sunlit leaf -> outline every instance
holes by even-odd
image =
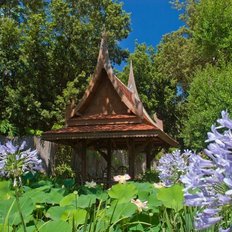
[[[111,198],[116,199],[120,202],[127,202],[131,200],[131,199],[135,197],[135,196],[138,192],[137,187],[136,189],[135,185],[129,183],[127,184],[117,184],[115,185],[110,189],[108,193]]]
[[[175,209],[173,210],[178,211],[183,208],[183,203],[184,199],[183,192],[183,188],[181,185],[177,185],[177,184],[171,187],[167,188],[163,188],[159,189],[157,195],[157,199],[161,201],[163,203],[165,207]]]

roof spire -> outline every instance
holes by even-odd
[[[133,70],[132,59],[130,62],[130,70],[128,82],[128,89],[135,94],[136,98],[139,100],[140,100],[139,97],[137,89],[135,82],[134,74]]]
[[[106,69],[112,68],[111,67],[109,56],[107,40],[107,34],[105,30],[102,33],[102,37],[100,47],[98,58],[98,63],[101,63],[104,67]]]

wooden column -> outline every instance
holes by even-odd
[[[132,180],[133,179],[135,178],[135,155],[136,157],[135,150],[135,145],[133,137],[132,139],[129,139],[128,142],[128,153],[129,169],[129,174]]]
[[[155,147],[150,146],[146,148],[146,168],[147,170],[151,170],[151,166],[152,162],[156,155],[160,152],[161,148],[159,147],[153,148]]]
[[[51,142],[47,144],[51,145],[49,146],[50,152],[50,157],[48,161],[47,171],[48,175],[53,175],[55,174],[56,160],[55,154],[57,153],[58,148],[58,144]]]
[[[77,143],[72,146],[73,150],[72,155],[71,165],[73,172],[74,170],[76,182],[81,183],[79,182],[83,182],[82,181],[80,174],[79,163],[79,159],[78,161],[80,151],[79,150],[79,144]]]
[[[152,155],[152,150],[150,146],[148,146],[145,151],[146,153],[146,170],[151,170],[151,163],[153,158]]]
[[[75,173],[76,177],[76,181],[82,184],[87,180],[87,164],[86,149],[86,145],[85,141],[76,141],[78,142],[74,145],[73,146],[73,150],[72,165],[71,165]]]
[[[109,183],[111,181],[112,173],[111,174],[112,166],[112,153],[111,144],[110,140],[109,140],[107,148],[107,182]]]
[[[81,145],[81,151],[80,155],[81,159],[81,173],[83,181],[83,182],[87,181],[87,156],[86,149],[86,145],[85,141],[82,141],[80,145]]]

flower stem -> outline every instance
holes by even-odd
[[[18,210],[21,220],[23,227],[23,231],[26,232],[26,227],[22,212],[19,199],[19,192],[17,188],[15,190],[15,194],[17,206]]]

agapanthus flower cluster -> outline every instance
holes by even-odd
[[[180,176],[181,176],[186,173],[188,166],[188,160],[192,153],[191,151],[187,150],[183,153],[179,150],[174,151],[174,152],[166,154],[160,158],[158,167],[156,168],[159,172],[159,176],[160,180],[164,183],[165,186],[170,186],[180,181]]]
[[[42,161],[38,158],[36,150],[31,151],[31,149],[25,150],[25,148],[26,142],[24,142],[19,146],[13,144],[12,141],[8,141],[5,145],[0,145],[0,176],[1,176],[14,179],[14,186],[20,184],[21,180],[21,176],[25,173],[30,171],[31,172],[38,171],[42,169]]]
[[[219,222],[223,218],[222,214],[225,210],[232,202],[232,156],[231,152],[232,146],[232,120],[228,118],[228,114],[225,110],[221,112],[222,118],[217,120],[218,126],[213,125],[210,132],[208,134],[208,140],[209,144],[205,151],[206,158],[203,158],[199,155],[191,155],[188,170],[186,175],[182,176],[181,180],[185,186],[184,192],[186,204],[190,206],[198,206],[200,209],[195,218],[195,226],[198,230],[207,228]],[[220,227],[220,231],[231,231],[230,228],[224,230]]]

